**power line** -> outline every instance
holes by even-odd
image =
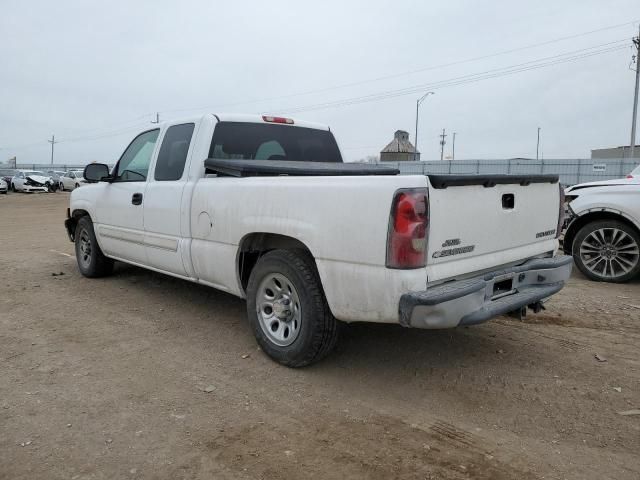
[[[361,97],[355,97],[329,102],[280,110],[292,113],[327,108],[336,107],[381,100],[414,93],[423,88],[443,88],[460,85],[544,67],[619,50],[621,48],[613,48],[564,59],[560,61],[537,65],[532,65],[532,68],[524,68],[525,65],[543,61],[618,43],[621,41],[616,41],[519,64],[448,79],[437,82],[381,92]],[[608,26],[597,29],[497,52],[448,63],[420,68],[409,71],[313,90],[275,97],[210,106],[168,110],[163,113],[198,110],[259,103],[269,101],[290,98],[366,84],[413,74],[462,64],[508,54],[585,36],[604,31],[637,24],[639,20],[632,21]],[[94,135],[88,135],[66,138],[56,141],[56,143],[99,139],[123,134],[144,124],[138,123],[124,128],[123,124],[116,124],[110,127],[117,130]],[[28,144],[4,148],[17,150],[42,145],[41,141]],[[130,122],[152,115],[148,113],[130,120]],[[97,127],[86,131],[100,131],[104,127]],[[156,112],[156,120],[151,123],[159,122],[159,112]],[[515,67],[524,67],[516,70]]]
[[[433,70],[459,65],[517,52],[564,41],[622,27],[626,27],[637,24],[640,20],[640,18],[632,21],[608,26],[597,29],[536,43],[483,55],[446,63],[418,68],[411,70],[348,83],[340,84],[318,89],[314,89],[296,93],[279,96],[222,104],[168,110],[164,110],[163,113],[171,113],[218,108],[232,107],[237,106],[291,98],[326,92],[334,90],[367,84]]]
[[[597,47],[592,47],[536,60],[462,76],[425,84],[417,85],[400,89],[384,91],[363,96],[347,98],[329,102],[276,109],[271,110],[288,113],[297,113],[301,112],[377,101],[417,93],[426,89],[437,89],[478,82],[482,80],[504,76],[563,63],[573,62],[584,58],[626,49],[626,45],[619,45],[592,52],[587,52],[565,58],[558,58],[574,53],[592,49]]]

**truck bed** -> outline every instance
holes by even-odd
[[[238,177],[273,176],[287,175],[298,176],[355,176],[378,175],[399,175],[399,169],[380,165],[371,165],[355,163],[321,162],[297,161],[269,160],[252,160],[214,159],[205,159],[205,167],[208,173],[216,173],[220,175]]]

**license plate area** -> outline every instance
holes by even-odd
[[[508,276],[498,277],[494,280],[493,286],[493,290],[491,298],[493,300],[512,294],[516,292],[515,288],[513,286],[513,274]]]

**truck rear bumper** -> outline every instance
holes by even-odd
[[[561,290],[572,271],[572,256],[560,255],[556,257],[530,260],[521,265],[487,273],[473,278],[445,283],[420,292],[413,292],[402,295],[399,305],[400,324],[409,327],[432,329],[449,328],[482,323],[496,316],[511,312],[536,303],[547,298]]]

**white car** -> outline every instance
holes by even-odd
[[[49,192],[51,183],[52,182],[51,178],[42,172],[38,171],[18,170],[15,176],[11,180],[11,187],[12,191],[17,192],[33,193],[36,192]]]
[[[0,178],[0,193],[5,194],[7,194],[8,190],[8,186],[4,179]]]
[[[246,298],[249,323],[262,350],[281,364],[294,367],[309,365],[326,355],[337,342],[339,320],[347,322],[367,321],[430,329],[450,328],[481,323],[501,314],[541,310],[543,301],[561,290],[572,269],[572,257],[556,254],[564,210],[557,175],[400,175],[395,167],[345,163],[329,127],[271,115],[210,115],[162,124],[139,134],[128,146],[111,174],[106,164],[89,164],[85,171],[89,185],[73,191],[65,225],[75,248],[79,271],[88,278],[111,274],[114,260],[127,262]]]
[[[83,170],[70,170],[61,175],[59,180],[60,184],[60,190],[65,191],[65,190],[70,191],[83,185],[87,183],[83,176]]]
[[[565,190],[568,215],[568,225],[565,233],[563,247],[565,252],[572,255],[577,266],[585,276],[595,281],[624,282],[630,280],[640,273],[640,166],[637,166],[626,178],[585,183],[572,186]]]

